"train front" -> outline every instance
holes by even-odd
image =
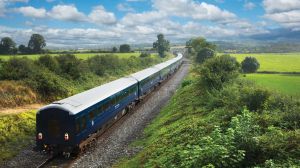
[[[71,153],[74,149],[75,144],[75,137],[74,120],[72,115],[70,115],[68,111],[60,108],[56,108],[55,105],[53,106],[50,105],[43,108],[36,114],[36,141],[37,149],[42,151],[44,150],[50,152],[58,153],[63,152],[67,152]]]

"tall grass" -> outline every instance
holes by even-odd
[[[37,94],[31,89],[27,86],[22,83],[23,82],[11,81],[0,81],[0,108],[11,107],[34,103],[37,101]]]

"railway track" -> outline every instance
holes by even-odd
[[[45,159],[41,159],[47,157],[45,156],[42,157],[37,155],[40,155],[40,153],[35,151],[30,160],[30,157],[27,162],[24,164],[15,164],[12,166],[8,165],[4,167],[36,167],[40,168],[45,167],[83,167],[81,166],[76,166],[77,164],[81,162],[81,158],[84,158],[92,153],[97,150],[99,150],[95,148],[99,148],[99,143],[101,144],[103,140],[110,139],[112,135],[110,134],[113,134],[119,131],[115,131],[117,130],[123,127],[124,127],[124,123],[126,125],[127,120],[133,117],[134,118],[136,114],[134,113],[146,110],[144,108],[144,104],[147,104],[148,100],[148,99],[152,99],[153,95],[158,94],[155,92],[160,92],[160,90],[163,90],[169,87],[173,87],[174,84],[170,84],[170,80],[173,80],[176,75],[181,71],[187,68],[183,68],[183,66],[187,66],[188,62],[185,62],[181,67],[174,75],[170,77],[146,96],[141,102],[135,105],[133,109],[132,109],[124,115],[121,116],[107,127],[105,131],[101,132],[100,134],[96,136],[96,143],[98,144],[90,145],[88,147],[76,157],[72,157],[69,159],[64,159],[62,155],[53,155]],[[30,162],[34,161],[34,156],[40,157],[40,159],[36,160],[34,164],[30,163]],[[156,111],[160,109],[158,108],[157,107]],[[148,123],[144,123],[145,126]],[[161,105],[164,103],[160,103]],[[149,105],[145,106],[149,107]],[[89,167],[91,166],[87,166],[85,167]],[[165,87],[163,86],[168,85]]]

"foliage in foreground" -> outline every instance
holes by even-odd
[[[295,167],[300,166],[299,157],[300,159],[300,100],[276,94],[261,88],[249,81],[239,79],[237,74],[238,68],[231,68],[236,66],[236,61],[232,62],[222,63],[222,66],[217,66],[220,59],[232,60],[227,56],[220,56],[222,57],[210,59],[201,67],[207,71],[200,70],[201,74],[183,82],[182,87],[172,99],[168,106],[164,108],[157,118],[145,129],[145,137],[134,144],[143,146],[143,150],[134,157],[130,159],[121,161],[116,167]],[[211,83],[216,83],[219,85],[211,85]]]
[[[1,162],[16,155],[18,152],[29,144],[34,142],[35,124],[35,111],[30,111],[32,112],[25,112],[23,113],[10,115],[0,116],[0,135],[1,133],[0,140],[0,162]]]

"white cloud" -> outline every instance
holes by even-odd
[[[112,24],[116,23],[116,19],[114,13],[110,12],[107,12],[103,6],[97,6],[95,7],[94,7],[92,11],[89,15],[90,22],[98,24]]]
[[[222,10],[218,7],[214,5],[203,2],[199,3],[195,1],[191,0],[153,0],[153,7],[160,11],[165,12],[169,15],[173,15],[183,17],[190,17],[194,19],[201,20],[209,20],[213,21],[230,20],[236,18],[236,15],[226,10]]]
[[[52,18],[60,20],[69,21],[86,21],[87,18],[86,17],[83,13],[79,12],[75,6],[73,5],[57,5],[55,6],[46,14]]]
[[[271,0],[264,0],[263,3],[263,5],[267,13],[274,13],[285,12],[293,10],[299,10],[300,8],[300,1],[298,0],[275,0],[277,1]]]
[[[274,1],[270,0],[264,0],[263,3],[266,12],[264,16],[264,17],[271,20],[276,22],[283,26],[283,27],[290,28],[294,30],[298,30],[300,26],[300,1],[298,0],[279,0],[274,3]]]
[[[27,6],[25,7],[21,7],[14,10],[16,11],[23,14],[24,16],[38,18],[44,18],[46,15],[46,10],[43,8],[35,8],[31,6]]]
[[[151,23],[159,21],[165,19],[167,15],[164,13],[156,11],[149,11],[151,12],[135,13],[131,13],[127,14],[122,18],[121,23],[127,25],[132,25],[130,26],[137,25]]]
[[[129,4],[125,3],[120,3],[117,5],[117,9],[120,11],[127,12],[134,12],[135,11]]]
[[[244,9],[249,10],[251,10],[255,8],[257,6],[252,2],[245,2],[244,7]]]
[[[5,17],[5,15],[8,10],[7,11],[7,6],[8,6],[17,2],[21,2],[26,3],[30,0],[0,0],[0,17]]]

